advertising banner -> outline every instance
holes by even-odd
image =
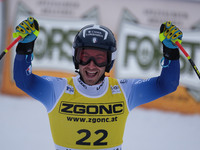
[[[148,79],[150,77],[158,76],[160,74],[161,66],[161,61],[163,57],[162,46],[159,40],[158,33],[157,29],[151,27],[145,26],[141,26],[140,24],[124,20],[121,24],[120,34],[118,36],[119,41],[118,50],[119,48],[118,55],[119,56],[117,60],[115,74],[117,78],[133,78]],[[151,108],[153,104],[155,108],[162,106],[163,109],[177,111],[186,112],[190,113],[197,112],[199,113],[200,103],[200,97],[199,93],[200,86],[198,77],[185,56],[180,52],[181,56],[180,58],[181,72],[180,85],[178,89],[175,93],[171,94],[159,99],[158,101],[152,102],[143,106],[147,108]],[[198,59],[200,56],[200,45],[199,47],[200,39],[200,30],[192,30],[184,32],[184,40],[182,44],[187,50],[191,57],[198,66],[200,66],[200,60]]]

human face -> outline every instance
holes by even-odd
[[[102,50],[98,50],[89,48],[87,49],[80,50],[78,54],[77,55],[78,58],[75,58],[80,62],[79,65],[79,70],[85,83],[89,85],[92,85],[99,84],[97,83],[102,76],[105,72],[105,70],[107,62],[107,52]]]

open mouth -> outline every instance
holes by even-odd
[[[92,78],[96,76],[97,74],[97,72],[95,71],[86,71],[86,75],[90,78]]]

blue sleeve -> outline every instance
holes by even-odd
[[[129,83],[125,84],[121,84],[125,92],[127,99],[129,110],[131,110],[136,107],[143,104],[150,102],[159,98],[170,93],[174,92],[177,88],[179,84],[180,68],[179,60],[173,60],[168,67],[162,69],[160,76],[147,79],[144,80],[140,79],[130,79],[126,81]],[[165,64],[168,64],[168,60],[165,60]]]
[[[38,76],[32,73],[31,56],[32,55],[19,55],[17,54],[15,58],[14,67],[14,79],[17,86],[19,88],[32,97],[37,100],[41,102],[47,109],[48,112],[54,105],[59,96],[62,91],[61,88],[65,87],[64,86],[65,82],[61,82],[64,80],[60,78],[46,77],[48,76],[42,77]],[[60,89],[58,86],[60,85]],[[62,83],[64,84],[60,84],[61,83]],[[60,91],[55,91],[58,90]]]

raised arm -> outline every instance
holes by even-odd
[[[160,76],[152,78],[150,78],[146,80],[134,80],[131,86],[132,86],[131,90],[129,92],[128,100],[129,108],[132,109],[137,106],[150,102],[156,99],[173,92],[176,90],[179,84],[180,69],[179,58],[179,52],[178,47],[173,42],[177,41],[181,42],[182,36],[182,32],[175,26],[170,23],[172,22],[166,22],[161,25],[159,38],[163,45],[163,48],[164,62],[162,70]]]
[[[14,79],[16,83],[17,87],[18,87],[29,95],[38,100],[42,102],[46,107],[46,108],[50,108],[50,104],[49,102],[55,97],[54,94],[54,89],[53,82],[42,77],[36,75],[32,73],[32,67],[31,63],[32,59],[32,55],[34,47],[34,43],[39,33],[39,27],[38,22],[32,17],[30,17],[22,22],[16,27],[16,32],[12,35],[17,36],[21,35],[23,38],[18,44],[16,50],[16,55],[14,63]]]

